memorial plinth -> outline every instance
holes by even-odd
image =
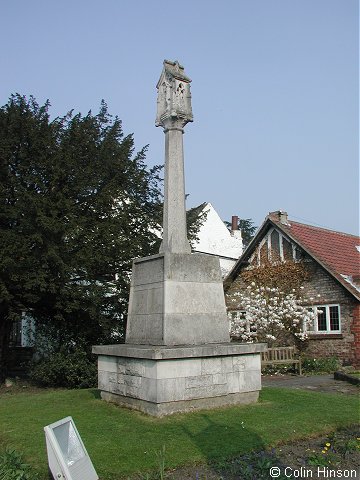
[[[125,345],[93,346],[93,353],[98,354],[98,381],[103,399],[143,411],[151,415],[160,416],[182,411],[243,403],[256,402],[261,386],[261,367],[260,354],[265,348],[265,344],[237,344],[230,341],[219,259],[206,254],[192,253],[186,234],[186,220],[183,145],[182,137],[184,125],[193,120],[191,107],[190,80],[178,62],[164,61],[164,68],[157,86],[158,92],[158,108],[156,125],[164,127],[165,139],[165,158],[163,238],[159,254],[134,260],[133,264]]]
[[[260,361],[260,354],[265,344],[245,344],[223,343],[217,344],[172,347],[162,346],[134,345],[114,345],[93,347],[93,352],[98,355],[98,387],[104,400],[139,410],[154,416],[159,416],[205,408],[212,408],[237,404],[244,404],[256,402],[261,388]]]

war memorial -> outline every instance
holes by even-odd
[[[94,346],[92,352],[98,355],[98,387],[104,400],[139,410],[151,415],[160,416],[203,408],[213,408],[227,405],[256,402],[261,388],[261,375],[260,354],[265,348],[265,344],[246,344],[230,342],[229,330],[219,261],[218,257],[191,252],[186,230],[185,186],[183,140],[184,127],[193,120],[190,89],[191,80],[185,75],[184,68],[178,63],[165,60],[157,88],[158,92],[156,125],[163,128],[165,136],[165,154],[163,236],[159,254],[134,260],[133,265],[125,344]]]

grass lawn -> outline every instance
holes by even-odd
[[[4,393],[0,395],[0,450],[10,446],[23,453],[27,462],[37,467],[43,476],[47,478],[47,460],[43,427],[68,415],[72,416],[101,480],[118,480],[134,473],[157,469],[158,461],[157,455],[165,445],[166,451],[165,456],[167,469],[183,465],[221,460],[252,450],[300,438],[316,435],[359,422],[359,401],[357,397],[287,389],[263,388],[258,404],[183,414],[157,419],[104,402],[98,398],[97,390],[46,390],[39,392]]]

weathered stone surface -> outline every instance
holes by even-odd
[[[136,338],[136,343],[146,345],[158,345],[164,343],[159,340],[163,338],[163,314],[150,314],[144,315],[138,314],[136,315],[128,315],[127,339]]]
[[[202,345],[166,346],[136,345],[125,344],[105,345],[93,346],[92,353],[103,356],[139,358],[156,360],[169,359],[186,359],[208,357],[222,357],[222,362],[229,366],[233,361],[231,356],[238,356],[252,354],[256,354],[265,351],[267,345],[263,343],[244,344],[242,343],[231,342],[227,343],[218,343]],[[257,360],[252,360],[254,356],[250,355],[249,361],[256,361],[255,365],[260,366],[260,356],[256,355]]]
[[[226,371],[226,366],[222,361],[222,357],[217,357],[213,358],[202,358],[201,372],[203,375],[212,374],[217,374]],[[229,368],[231,368],[231,365],[229,365]]]
[[[162,282],[164,275],[164,256],[160,255],[151,256],[139,259],[135,259],[133,262],[133,272],[131,282],[132,285],[145,285],[149,283],[155,284],[157,282]]]
[[[201,365],[202,360],[198,358],[180,358],[175,361],[175,359],[169,360],[164,360],[156,363],[156,371],[154,371],[155,375],[153,378],[163,379],[172,378],[185,378],[193,376],[199,376],[202,374]]]
[[[214,384],[212,375],[201,375],[199,376],[190,376],[186,377],[185,382],[185,388],[187,389],[191,389],[200,387],[211,386]]]
[[[183,254],[164,253],[150,258],[140,259],[134,261],[130,295],[126,339],[126,343],[138,344],[169,345],[203,344],[229,341],[228,319],[226,313],[225,303],[218,258],[202,254],[187,255]]]
[[[177,61],[173,62],[166,59],[163,63],[163,69],[157,85],[158,94],[157,103],[157,112],[155,124],[157,126],[167,127],[166,120],[179,119],[182,121],[182,126],[189,122],[193,122],[193,116],[192,112],[190,87],[191,79],[185,74],[184,67]]]
[[[118,364],[116,357],[104,356],[103,356],[98,358],[98,370],[101,371],[112,372],[117,373],[118,369]]]
[[[164,331],[164,345],[185,345],[210,344],[218,342],[228,342],[228,324],[226,318],[222,318],[212,313],[202,314],[186,314],[188,315],[177,313],[172,314],[167,314],[164,319],[165,320]]]
[[[214,374],[212,378],[213,378],[213,383],[216,384],[227,384],[227,375],[226,373],[222,373],[220,374]]]
[[[216,396],[209,398],[201,398],[189,400],[159,403],[143,400],[121,395],[115,394],[108,392],[101,392],[101,398],[106,401],[113,403],[132,409],[139,410],[145,413],[156,417],[160,417],[180,412],[189,412],[201,409],[212,409],[227,406],[243,404],[244,405],[253,403],[258,401],[259,391],[254,392],[236,393],[223,396]]]
[[[174,402],[185,399],[185,394],[186,390],[185,386],[186,378],[184,377],[176,377],[178,378],[160,379],[157,383],[157,393],[156,398],[157,403]],[[147,398],[145,397],[142,399],[147,400]]]
[[[183,282],[187,282],[189,281],[199,283],[205,282],[208,283],[212,282],[217,283],[222,282],[221,272],[219,268],[219,264],[218,257],[208,255],[199,253],[194,253],[190,255],[186,254],[175,254],[165,257],[165,279]]]
[[[103,370],[99,371],[99,389],[104,393],[103,397],[157,415],[181,411],[180,404],[187,410],[186,403],[178,402],[190,402],[192,408],[203,408],[204,402],[192,404],[193,400],[208,399],[208,406],[231,404],[234,400],[233,394],[237,394],[237,400],[253,398],[248,395],[251,391],[255,395],[261,388],[260,351],[265,348],[265,344],[255,344],[249,345],[228,343],[209,346],[165,347],[150,347],[125,345],[94,347],[99,356],[99,364]],[[223,400],[212,403],[210,399],[221,396]],[[166,404],[165,409],[158,408],[159,404]],[[120,395],[121,398],[115,399],[114,395]],[[126,397],[130,399],[125,401],[122,397]],[[113,367],[115,360],[117,367]],[[103,371],[108,367],[110,371]]]

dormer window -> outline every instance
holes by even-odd
[[[249,263],[253,263],[254,259],[258,266],[264,265],[268,261],[274,263],[288,261],[297,261],[302,259],[303,255],[299,248],[293,243],[281,232],[272,227],[260,243],[258,248],[252,256]]]

